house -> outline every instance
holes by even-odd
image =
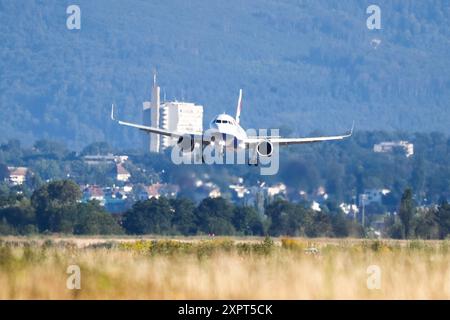
[[[399,148],[403,149],[404,152],[406,157],[410,157],[415,154],[414,153],[414,144],[411,143],[407,141],[386,141],[378,144],[374,144],[373,151],[377,153],[389,153],[394,151],[392,150]]]
[[[363,194],[359,194],[359,205],[361,206],[365,205],[365,206],[370,204],[373,203],[377,203],[381,204],[382,202],[383,196],[385,196],[391,192],[389,189],[366,189]]]
[[[359,210],[358,206],[355,204],[340,203],[339,207],[342,211],[343,212],[347,215],[350,215],[348,214],[355,216],[357,213],[358,215]]]
[[[124,182],[127,182],[131,176],[131,175],[124,167],[122,163],[117,163],[116,166],[116,180]]]
[[[319,203],[315,201],[313,201],[310,207],[313,211],[317,212],[321,212],[322,211]]]
[[[8,167],[9,173],[9,183],[13,185],[21,185],[26,182],[26,177],[28,172],[28,168],[24,167]]]
[[[282,198],[286,198],[286,193],[287,189],[285,184],[281,183],[280,183],[275,184],[275,185],[267,187],[267,195],[269,198],[271,200],[278,196],[281,196]]]
[[[229,185],[229,188],[235,192],[237,198],[240,199],[244,198],[244,196],[251,192],[245,186],[241,184],[236,184],[238,185]]]
[[[208,196],[211,198],[217,198],[221,197],[221,193],[220,188],[217,187],[213,189],[209,192]]]
[[[93,185],[89,186],[88,184],[83,190],[83,201],[85,202],[93,200],[95,200],[99,201],[101,205],[105,205],[105,194],[102,188],[98,186]]]
[[[153,198],[157,199],[162,196],[168,198],[175,198],[179,191],[179,187],[178,185],[166,184],[156,183],[149,186],[142,186],[142,188],[138,194],[138,199],[141,200],[145,200]]]

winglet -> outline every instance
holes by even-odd
[[[117,121],[116,120],[114,116],[114,104],[112,104],[111,109],[111,118],[113,121]]]
[[[353,120],[351,129],[348,135],[348,136],[352,136],[353,134],[354,129],[355,121]]]

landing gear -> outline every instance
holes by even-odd
[[[250,166],[252,165],[257,166],[259,165],[259,158],[255,147],[252,151],[253,152],[250,152],[248,162],[247,164]],[[251,157],[250,155],[251,154]]]
[[[252,162],[254,161],[250,160],[247,162],[248,166],[253,166],[251,165],[257,166],[259,165],[259,161],[257,158],[256,161]]]

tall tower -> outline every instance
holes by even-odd
[[[154,73],[153,78],[153,82],[152,93],[150,102],[146,101],[143,104],[143,121],[144,125],[155,127],[159,127],[159,123],[160,101],[160,88],[156,82],[156,73]],[[145,151],[155,152],[158,153],[160,149],[160,136],[157,134],[147,134],[146,132],[144,139],[144,145]]]

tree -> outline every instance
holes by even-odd
[[[385,223],[386,233],[387,237],[395,239],[401,239],[403,236],[403,227],[400,221],[399,220],[398,216],[392,215],[389,216],[385,218]]]
[[[411,178],[411,182],[412,186],[416,192],[419,197],[419,201],[423,198],[423,194],[425,183],[426,174],[425,169],[425,164],[424,160],[423,155],[419,154],[414,159]]]
[[[75,219],[77,202],[81,197],[81,191],[78,185],[72,181],[68,180],[61,180],[48,183],[36,190],[31,197],[31,202],[36,211],[36,218],[38,227],[41,232],[47,231],[54,232],[71,232]]]
[[[415,212],[415,206],[414,204],[412,190],[408,187],[404,192],[402,196],[399,211],[399,217],[402,223],[403,229],[403,238],[409,239],[408,238],[412,235],[410,234],[411,228],[411,222]]]
[[[101,207],[98,201],[91,201],[87,203],[79,203],[77,206],[77,214],[74,229],[74,234],[106,235],[115,234],[122,234],[123,230],[111,214],[105,211],[104,207]]]
[[[46,140],[38,140],[34,145],[35,150],[39,152],[48,157],[50,157],[56,159],[62,159],[68,152],[66,148],[62,143]]]
[[[4,223],[14,228],[18,234],[26,234],[37,231],[35,227],[35,212],[30,203],[29,199],[23,198],[19,200],[10,201],[9,205],[5,207],[0,209],[0,221],[4,221]]]
[[[331,219],[330,215],[327,214],[322,212],[314,212],[313,215],[313,220],[311,226],[308,231],[308,236],[315,237],[332,237],[333,235],[333,231],[332,226]]]
[[[158,199],[153,198],[148,200],[136,202],[131,209],[126,212],[123,217],[123,226],[128,234],[170,234],[172,231],[171,224],[173,212],[169,202],[166,198],[162,197]]]
[[[233,224],[236,230],[244,235],[264,235],[264,226],[261,218],[257,211],[252,207],[244,206],[236,207],[234,211]]]
[[[348,237],[350,232],[349,227],[348,220],[345,215],[340,209],[338,212],[333,214],[331,218],[332,224],[332,228],[333,232],[336,237]]]
[[[170,204],[173,210],[173,214],[172,223],[174,229],[176,233],[180,233],[184,235],[192,235],[196,234],[198,229],[196,216],[195,213],[195,204],[190,200],[186,198],[181,198],[177,199],[171,199]]]
[[[310,229],[312,218],[309,211],[301,204],[297,205],[284,200],[277,200],[266,207],[266,215],[270,218],[269,234],[273,236],[287,235],[292,236],[298,236],[307,234]]]
[[[439,206],[437,212],[437,217],[439,228],[439,235],[440,239],[444,239],[449,235],[450,231],[450,204],[445,200],[443,200]]]
[[[415,236],[422,239],[434,239],[439,238],[439,230],[437,210],[432,208],[428,209],[424,209],[419,211],[419,213],[414,222],[415,228]]]
[[[9,178],[9,172],[8,168],[5,164],[1,163],[0,164],[0,182],[2,182],[7,179]]]
[[[81,154],[84,155],[106,155],[113,152],[113,150],[109,145],[107,142],[95,142],[90,144],[83,149]]]
[[[207,198],[201,201],[199,205],[196,210],[196,215],[198,220],[198,224],[201,231],[205,233],[219,235],[231,235],[235,233],[235,229],[231,222],[234,214],[234,207],[230,202],[223,198],[219,197],[220,198]]]

